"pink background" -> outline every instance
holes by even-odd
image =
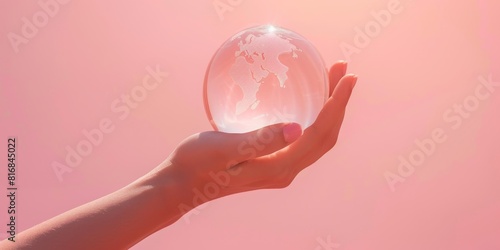
[[[219,0],[235,5],[220,18],[211,1],[120,1],[75,0],[60,5],[58,10],[27,44],[19,44],[17,54],[8,37],[10,32],[22,35],[23,17],[30,19],[44,9],[35,1],[1,1],[0,7],[0,160],[5,164],[6,137],[14,134],[18,139],[18,229],[23,230],[67,210],[116,190],[144,174],[165,158],[182,139],[194,133],[211,129],[203,108],[202,85],[207,63],[220,44],[240,29],[259,24],[272,23],[297,31],[315,44],[328,65],[339,59],[350,59],[349,71],[359,75],[359,81],[352,97],[337,146],[311,167],[302,172],[290,187],[282,190],[264,190],[227,197],[207,204],[188,218],[152,235],[133,249],[324,249],[320,242],[329,240],[339,244],[338,249],[500,249],[500,115],[500,87],[479,103],[455,129],[442,117],[457,104],[472,100],[481,75],[500,82],[500,33],[498,29],[500,4],[494,0],[471,1],[400,1],[401,10],[358,51],[347,58],[340,48],[342,44],[354,45],[357,26],[361,29],[377,20],[369,13],[389,10],[389,0],[327,1],[253,1]],[[93,151],[59,181],[52,167],[53,161],[64,163],[67,145],[73,148],[85,138],[81,130],[97,129],[102,118],[109,118],[115,127]],[[140,84],[148,66],[157,66],[170,75],[122,120],[110,109],[113,101]],[[432,138],[432,131],[441,128],[446,136],[412,173],[391,187],[383,176],[389,172],[397,174],[401,156],[407,159],[420,149],[414,141]],[[3,194],[0,200],[0,225],[5,225],[7,218],[7,200]],[[0,167],[1,184],[5,191],[6,167]],[[7,236],[1,226],[1,239]],[[453,111],[447,115],[458,117]]]

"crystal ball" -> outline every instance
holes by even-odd
[[[231,133],[243,133],[281,122],[298,122],[304,130],[313,123],[328,98],[328,73],[322,57],[313,44],[302,36],[290,30],[271,25],[263,25],[246,29],[236,34],[223,43],[213,56],[207,69],[204,82],[204,105],[209,120],[215,130]]]

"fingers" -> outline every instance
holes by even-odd
[[[278,187],[288,185],[301,170],[318,160],[321,156],[334,146],[336,142],[344,116],[346,106],[357,78],[355,75],[347,75],[340,80],[333,93],[318,116],[314,124],[305,130],[303,135],[292,144],[271,154],[248,161],[239,166],[245,174],[237,178],[239,185],[256,188],[262,187],[266,185],[271,181],[271,187],[276,184]]]
[[[304,132],[295,142],[288,146],[274,151],[268,154],[263,153],[256,157],[242,163],[237,166],[239,172],[244,173],[233,177],[234,188],[240,188],[243,190],[248,190],[252,189],[284,187],[288,186],[298,173],[305,168],[316,161],[324,154],[336,144],[338,136],[344,116],[346,107],[357,79],[356,75],[345,75],[347,66],[346,62],[338,62],[333,65],[329,73],[330,90],[329,93],[330,97],[321,111],[314,123],[308,128]]]
[[[229,143],[229,147],[233,150],[230,150],[228,155],[229,157],[238,161],[244,161],[272,153],[286,146],[297,139],[302,134],[302,130],[298,127],[298,123],[294,125],[290,124],[288,128],[288,132],[293,134],[293,138],[286,140],[283,134],[280,134],[283,129],[284,124],[276,124],[258,130],[243,134],[233,134]],[[332,66],[329,75],[329,80],[330,84],[329,89],[329,97],[334,93],[338,83],[346,73],[347,65],[346,61],[339,61]],[[345,98],[338,101],[346,100]],[[266,144],[265,148],[262,144]],[[284,132],[287,132],[286,127]]]
[[[352,90],[357,80],[357,76],[351,74],[343,77],[339,82],[331,96],[327,101],[324,107],[320,112],[315,122],[310,127],[311,130],[315,130],[318,134],[323,136],[332,133],[337,134],[341,124],[344,112],[352,92]]]
[[[227,160],[237,163],[262,156],[270,154],[287,146],[302,135],[302,129],[300,125],[296,123],[280,123],[278,124],[270,125],[257,130],[246,133],[238,134],[225,134],[225,136],[219,140],[217,147],[222,150]]]
[[[332,95],[327,101],[314,123],[304,131],[304,135],[288,148],[288,150],[276,153],[276,160],[289,164],[294,164],[303,159],[308,158],[307,155],[311,155],[315,158],[318,158],[326,152],[321,152],[322,146],[330,144],[332,145],[336,143],[336,139],[343,119],[346,106],[352,92],[352,88],[358,78],[354,75],[347,75],[342,78]],[[313,162],[318,159],[313,159]]]
[[[339,61],[333,65],[332,66],[329,72],[329,97],[332,96],[333,92],[341,78],[346,74],[347,68],[347,62],[343,61]]]

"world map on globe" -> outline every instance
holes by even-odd
[[[222,44],[213,57],[209,65],[205,78],[204,99],[207,115],[213,127],[217,130],[228,132],[246,132],[280,122],[296,122],[305,128],[313,122],[326,100],[328,90],[326,69],[319,53],[311,43],[303,37],[292,31],[283,28],[270,25],[262,25],[246,29],[236,34]]]
[[[263,93],[270,92],[259,88],[263,87],[274,88],[277,87],[273,79],[277,79],[280,88],[285,88],[285,84],[288,78],[287,73],[289,68],[279,60],[279,56],[285,53],[290,53],[294,59],[298,57],[297,52],[301,51],[292,43],[291,39],[287,39],[273,32],[255,35],[249,34],[238,42],[239,50],[235,52],[236,59],[230,71],[231,77],[237,85],[241,88],[243,95],[241,100],[236,103],[236,115],[240,115],[249,110],[255,110],[266,98],[259,98],[259,90]]]

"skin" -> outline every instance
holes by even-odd
[[[110,194],[59,215],[24,231],[17,235],[15,243],[7,240],[0,242],[0,249],[127,249],[157,231],[170,225],[179,219],[191,209],[208,201],[229,195],[259,189],[284,188],[290,184],[298,173],[316,161],[336,144],[348,101],[357,79],[356,75],[345,75],[347,65],[344,61],[333,64],[329,72],[330,89],[329,98],[314,123],[303,131],[297,123],[282,123],[269,126],[248,133],[238,134],[231,134],[214,131],[204,132],[193,135],[184,140],[165,161],[148,173],[132,183]]]

